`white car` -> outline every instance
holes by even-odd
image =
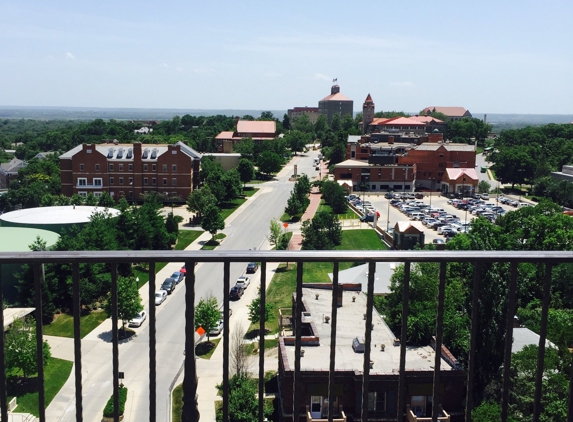
[[[236,286],[243,287],[241,288],[245,289],[249,286],[250,282],[250,278],[247,276],[240,276],[237,280],[236,282]]]
[[[156,306],[159,305],[165,301],[167,297],[167,292],[164,290],[159,290],[155,292],[155,304]]]
[[[143,310],[136,315],[133,319],[129,321],[129,326],[132,327],[140,327],[146,319],[146,315],[147,315],[145,310]]]

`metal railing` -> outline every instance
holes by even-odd
[[[185,349],[194,351],[195,269],[196,262],[223,263],[223,356],[222,387],[223,397],[229,397],[229,317],[230,263],[261,262],[261,300],[260,331],[264,329],[268,263],[288,262],[297,264],[297,277],[295,313],[295,351],[293,409],[294,420],[306,419],[305,406],[301,401],[301,313],[304,264],[310,262],[329,262],[333,264],[333,292],[339,286],[339,263],[361,261],[369,264],[366,323],[365,327],[372,326],[375,270],[377,262],[405,262],[400,354],[397,420],[403,420],[406,414],[406,360],[408,308],[411,264],[418,262],[435,262],[440,266],[435,343],[435,360],[433,374],[432,421],[438,421],[440,413],[440,372],[443,331],[444,303],[447,263],[470,263],[474,268],[470,345],[468,360],[465,420],[471,421],[474,375],[477,370],[475,362],[480,274],[481,265],[497,262],[510,264],[509,285],[507,293],[508,308],[505,323],[505,344],[502,387],[501,420],[507,421],[509,391],[513,320],[516,308],[517,269],[519,263],[545,264],[538,360],[535,387],[533,421],[540,420],[543,370],[552,269],[555,265],[573,262],[573,253],[560,251],[550,252],[448,251],[186,251],[145,251],[87,252],[54,252],[0,253],[0,264],[14,263],[29,264],[34,268],[36,320],[39,397],[39,421],[46,422],[42,344],[42,295],[43,265],[49,263],[72,265],[73,290],[75,407],[77,421],[83,421],[82,372],[82,348],[80,332],[80,303],[79,264],[84,263],[111,263],[113,391],[114,397],[115,421],[119,420],[118,408],[119,391],[117,288],[117,264],[149,262],[149,298],[154,297],[156,262],[184,262],[187,269],[185,299]],[[183,421],[195,421],[199,418],[196,399],[198,383],[194,354],[187,353],[184,364],[183,399]],[[149,301],[149,421],[156,422],[156,311],[154,301]],[[337,305],[334,293],[331,311],[331,338],[328,400],[329,406],[328,414],[333,416],[336,346]],[[368,394],[371,346],[371,330],[365,330],[365,348],[363,366],[361,420],[368,421]],[[0,335],[0,420],[8,420],[4,337]],[[261,335],[259,349],[259,420],[263,419],[265,340]],[[229,400],[222,400],[223,420],[229,420]],[[573,402],[570,381],[568,420],[573,417]],[[2,283],[0,279],[0,301],[3,300]]]

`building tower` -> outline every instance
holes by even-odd
[[[369,93],[363,104],[363,134],[367,134],[369,124],[373,122],[375,111],[375,105]]]

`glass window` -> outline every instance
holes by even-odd
[[[172,178],[172,185],[175,186],[177,185],[177,180],[176,178]]]
[[[78,186],[86,186],[87,184],[87,179],[85,178],[78,178]]]
[[[128,167],[129,171],[133,171],[133,164],[129,164]]]
[[[94,192],[94,197],[98,198],[102,196],[102,192]]]
[[[167,164],[164,164],[162,168],[163,168],[163,172],[167,172]]]
[[[156,171],[157,169],[157,168],[156,164],[153,164],[152,167],[152,171]]]
[[[144,178],[143,181],[143,183],[144,185],[148,185],[148,178]]]
[[[163,185],[167,185],[167,178],[163,178]]]
[[[156,178],[152,178],[152,185],[155,185],[153,186],[157,185],[157,180]]]
[[[114,183],[114,177],[110,177],[109,180],[110,185],[113,185]]]
[[[99,171],[100,169],[100,165],[99,164],[95,164],[95,171]]]
[[[173,164],[172,167],[172,171],[175,172],[177,171],[177,165]]]
[[[102,186],[102,178],[94,178],[93,181],[94,186]]]
[[[109,171],[114,171],[114,164],[109,164]]]
[[[79,168],[80,166],[80,171],[84,171],[84,164],[82,163],[80,163]]]
[[[124,181],[122,177],[120,177],[119,180],[119,184],[122,185],[123,185],[123,181]]]
[[[133,185],[133,178],[130,177],[129,180],[129,184],[132,185]]]
[[[148,164],[144,164],[143,167],[143,169],[144,171],[148,171]]]
[[[119,164],[119,171],[123,171],[123,164]]]
[[[87,196],[87,192],[78,192],[78,195],[83,198],[86,198]]]

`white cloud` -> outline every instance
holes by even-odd
[[[407,82],[389,82],[389,85],[393,87],[412,87],[415,85],[411,82]]]
[[[332,80],[332,78],[326,75],[320,73],[316,73],[313,75],[313,79],[315,80],[319,80],[330,81]]]
[[[66,59],[71,60],[75,60],[75,56],[70,52],[67,52],[65,55]]]

